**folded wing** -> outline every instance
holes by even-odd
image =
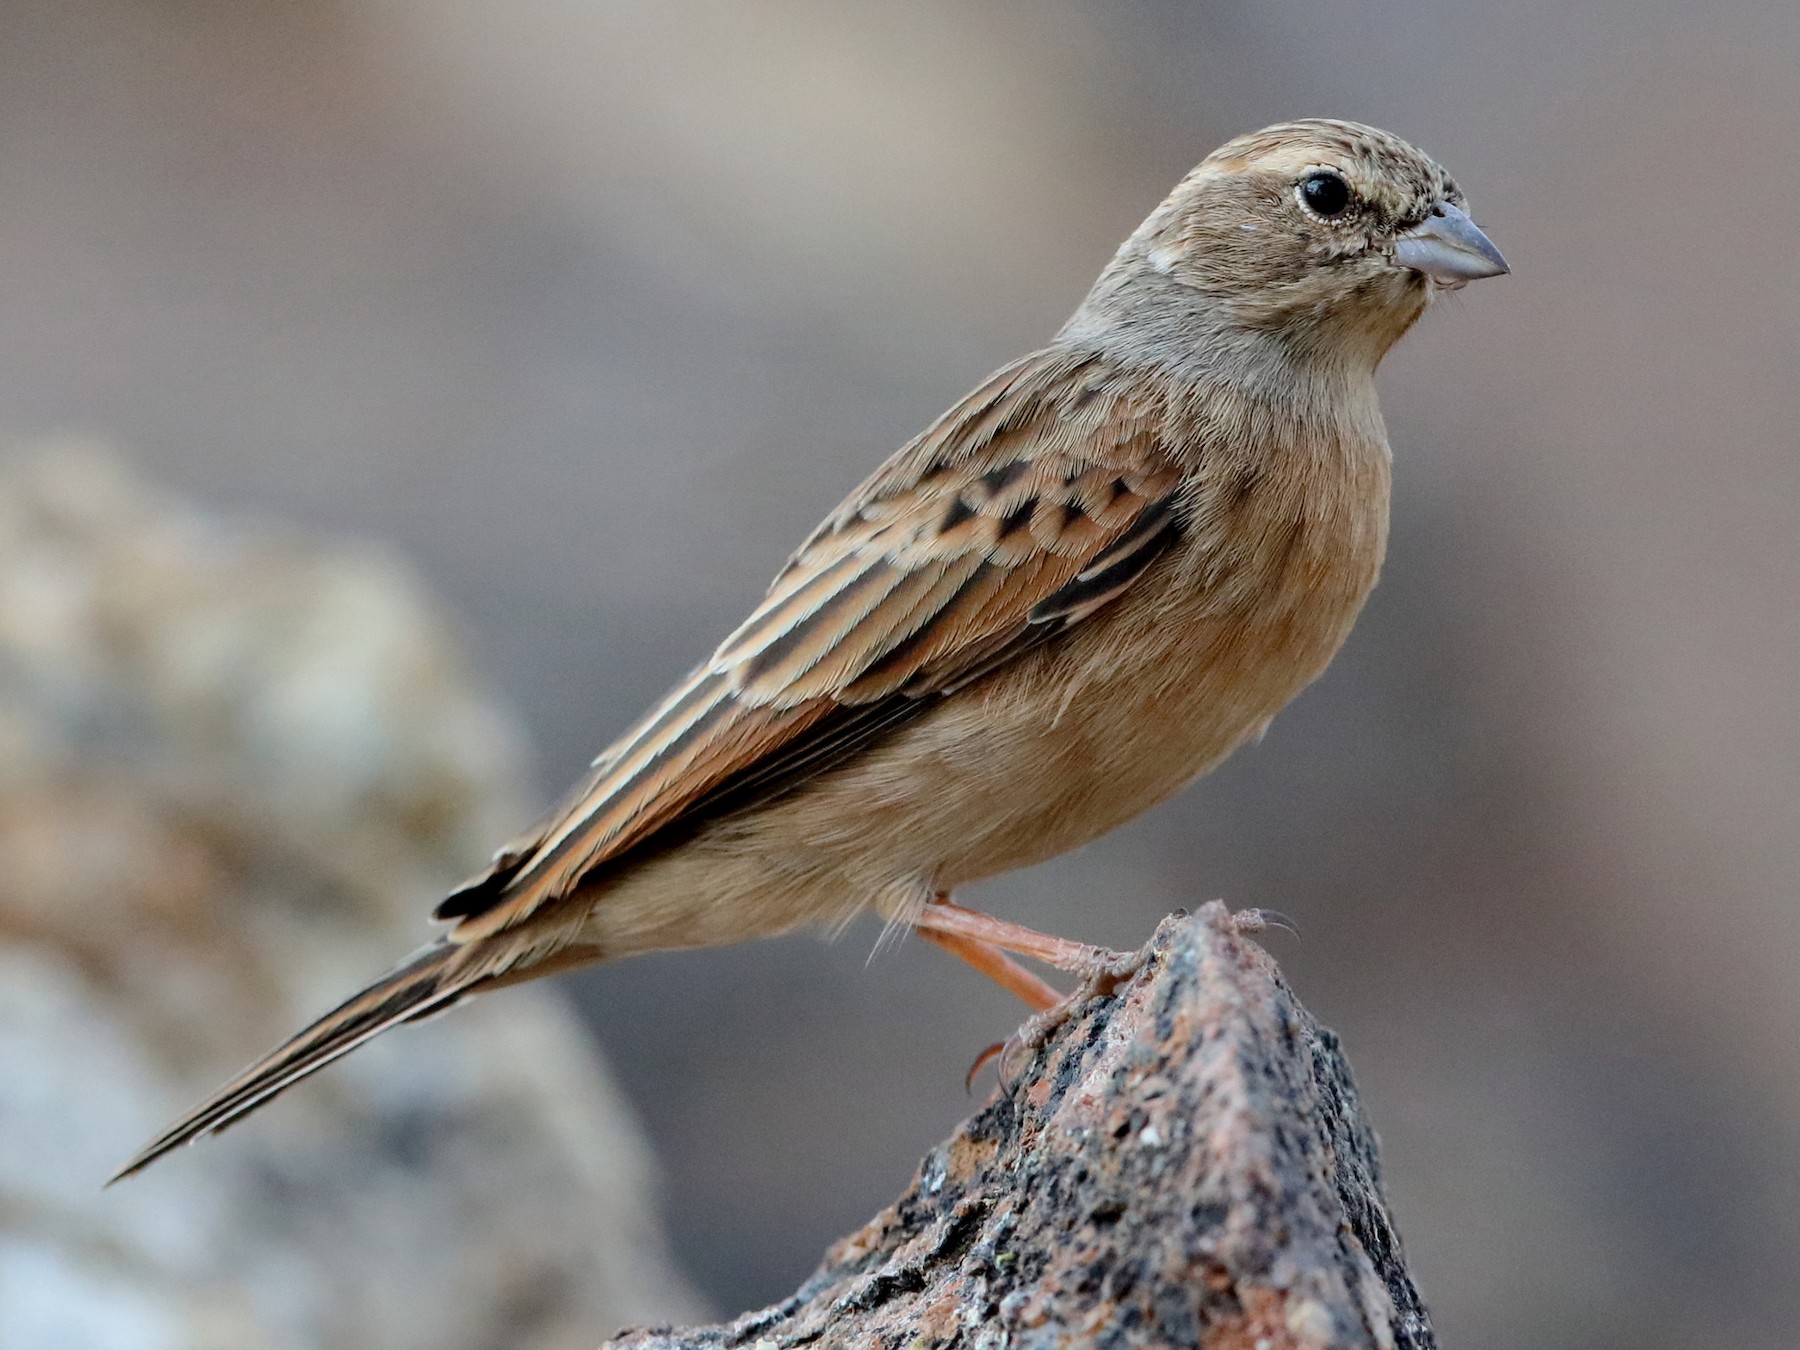
[[[1094,357],[1047,351],[1003,370],[878,471],[795,554],[753,613],[704,664],[596,761],[593,774],[560,808],[438,908],[437,918],[459,920],[451,940],[477,938],[519,924],[594,876],[684,829],[787,790],[840,762],[952,692],[1079,622],[1121,593],[1154,562],[1181,529],[1180,474],[1161,449],[1161,415]]]

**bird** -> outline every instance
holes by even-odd
[[[748,617],[654,707],[602,752],[567,798],[434,909],[442,934],[250,1067],[146,1145],[113,1180],[232,1123],[381,1032],[506,985],[640,953],[714,946],[843,923],[868,910],[958,956],[1044,1013],[1068,1000],[1017,956],[1091,977],[1112,954],[956,905],[958,887],[1067,852],[1162,802],[1264,731],[1277,712],[1327,668],[1376,582],[1387,542],[1391,457],[1374,381],[1379,362],[1440,294],[1510,270],[1445,169],[1396,135],[1353,122],[1306,118],[1234,138],[1203,159],[1117,250],[1072,316],[1048,344],[993,373],[855,488],[792,555]]]

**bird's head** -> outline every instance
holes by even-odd
[[[1187,339],[1234,351],[1272,343],[1303,355],[1372,367],[1423,312],[1435,293],[1510,270],[1499,252],[1468,216],[1464,195],[1439,164],[1397,137],[1367,126],[1332,120],[1303,120],[1275,126],[1226,142],[1192,171],[1121,248],[1070,328],[1094,323],[1165,346]]]

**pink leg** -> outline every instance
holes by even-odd
[[[1064,995],[1036,975],[1015,962],[996,946],[964,936],[921,927],[921,937],[962,960],[1018,997],[1037,1012],[1057,1005]]]
[[[957,905],[941,897],[928,904],[914,924],[926,936],[943,935],[970,940],[976,943],[1032,958],[1055,968],[1086,976],[1100,966],[1109,964],[1119,955],[1105,949],[1052,936]]]
[[[1002,1082],[1014,1081],[1035,1049],[1087,998],[1109,991],[1141,965],[1144,953],[1128,955],[1052,936],[954,904],[943,896],[927,904],[914,924],[922,936],[995,980],[1037,1011],[1012,1037],[983,1051],[970,1068],[966,1081],[970,1083],[985,1063],[998,1057]],[[1065,996],[1010,959],[1008,950],[1079,975],[1083,981],[1075,993]]]

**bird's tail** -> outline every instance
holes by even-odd
[[[379,980],[336,1007],[243,1072],[145,1146],[112,1177],[112,1183],[136,1173],[166,1153],[226,1128],[298,1081],[393,1026],[438,1012],[496,978],[492,967],[468,962],[469,949],[443,938],[417,952]]]

